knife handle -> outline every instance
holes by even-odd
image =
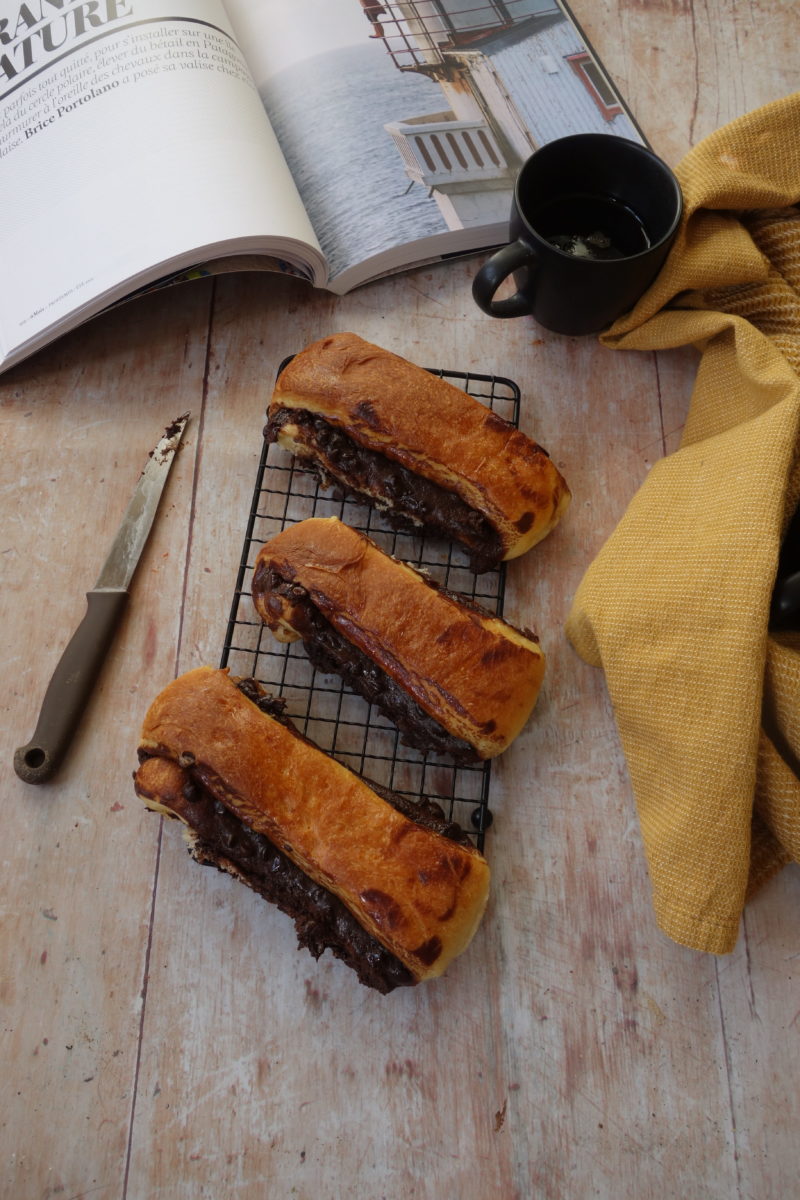
[[[125,590],[98,590],[87,593],[87,612],[64,651],[47,688],[33,737],[28,744],[17,749],[14,756],[14,769],[19,778],[32,784],[44,782],[51,778],[63,760],[105,658],[128,595]]]

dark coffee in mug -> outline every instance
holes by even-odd
[[[510,243],[493,254],[478,272],[473,284],[473,296],[480,307],[491,316],[508,317],[530,314],[544,327],[563,334],[598,333],[633,306],[658,274],[677,232],[683,209],[680,185],[669,167],[648,148],[636,142],[606,134],[580,134],[548,143],[528,159],[517,176],[509,226]],[[512,275],[518,291],[509,299],[494,298],[503,282]]]
[[[643,222],[627,205],[611,196],[602,196],[587,194],[575,194],[555,199],[545,204],[531,216],[531,225],[551,245],[569,255],[597,260],[626,258],[641,253],[650,247],[651,241]]]

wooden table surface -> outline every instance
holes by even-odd
[[[694,350],[647,354],[605,351],[595,340],[553,337],[526,320],[492,321],[474,308],[469,291],[475,264],[462,261],[382,281],[339,299],[287,278],[238,276],[194,283],[122,306],[0,378],[2,814],[0,1191],[11,1200],[183,1197],[416,1198],[773,1198],[799,1194],[800,872],[789,867],[748,907],[736,951],[717,960],[671,943],[655,926],[633,799],[602,675],[579,660],[563,637],[564,618],[579,579],[655,459],[676,446],[697,365]],[[506,614],[537,627],[550,660],[546,685],[531,723],[492,773],[493,826],[486,840],[494,887],[487,916],[471,948],[439,982],[381,998],[333,959],[296,951],[292,922],[228,878],[191,863],[176,827],[148,814],[131,790],[139,724],[149,700],[178,672],[219,659],[274,372],[285,355],[334,330],[353,330],[422,364],[511,376],[522,387],[522,427],[548,447],[574,489],[573,509],[555,533],[509,572]],[[658,152],[672,163],[721,124],[797,89],[800,18],[791,0],[577,0],[573,7]],[[12,774],[13,748],[29,739],[49,676],[85,601],[147,454],[167,422],[187,408],[193,416],[133,587],[132,600],[66,765],[53,783],[31,788]]]

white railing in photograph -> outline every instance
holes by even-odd
[[[444,62],[446,51],[459,47],[477,45],[483,40],[532,18],[561,13],[554,0],[380,0],[372,19],[376,30],[374,36],[383,38],[386,49],[399,69],[429,71]]]
[[[384,126],[395,142],[403,161],[408,178],[429,188],[506,178],[512,173],[492,130],[483,122],[448,119],[447,114],[434,114],[429,116],[391,123]]]

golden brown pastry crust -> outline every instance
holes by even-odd
[[[501,753],[520,732],[535,705],[545,671],[545,658],[538,643],[498,618],[461,604],[455,597],[432,586],[418,571],[384,553],[368,538],[335,518],[312,518],[291,526],[264,544],[257,557],[253,577],[253,601],[260,616],[282,641],[297,637],[291,600],[268,590],[267,571],[273,567],[283,579],[298,583],[330,624],[389,675],[450,734],[474,746],[478,757],[486,759]]]
[[[146,714],[141,736],[141,749],[181,764],[192,763],[192,769],[214,795],[254,829],[265,834],[312,878],[339,897],[363,926],[420,980],[439,976],[456,955],[466,948],[480,923],[488,896],[489,866],[480,853],[423,828],[396,811],[356,775],[264,713],[238,689],[226,671],[203,666],[178,678],[158,695]]]
[[[152,811],[183,821],[183,834],[191,856],[198,864],[212,866],[232,876],[292,919],[300,948],[304,948],[317,959],[327,950],[353,970],[362,984],[385,995],[398,988],[419,983],[401,962],[365,930],[337,897],[308,877],[263,835],[251,830],[207,792],[188,770],[167,759],[152,756],[142,761],[133,776],[136,793]],[[422,820],[437,818],[427,805]]]
[[[189,825],[182,814],[179,799],[189,779],[186,770],[170,759],[154,757],[142,762],[134,775],[136,793],[152,811],[173,819],[180,820],[185,826]],[[190,843],[194,841],[194,837],[190,835],[188,839]]]
[[[570,488],[542,447],[466,393],[399,356],[366,341],[352,333],[338,333],[315,342],[294,357],[279,375],[270,406],[270,414],[281,408],[308,410],[342,429],[354,440],[459,495],[470,507],[483,514],[501,538],[504,559],[512,559],[527,551],[553,529],[570,502]],[[291,450],[298,451],[289,428],[277,440]]]

